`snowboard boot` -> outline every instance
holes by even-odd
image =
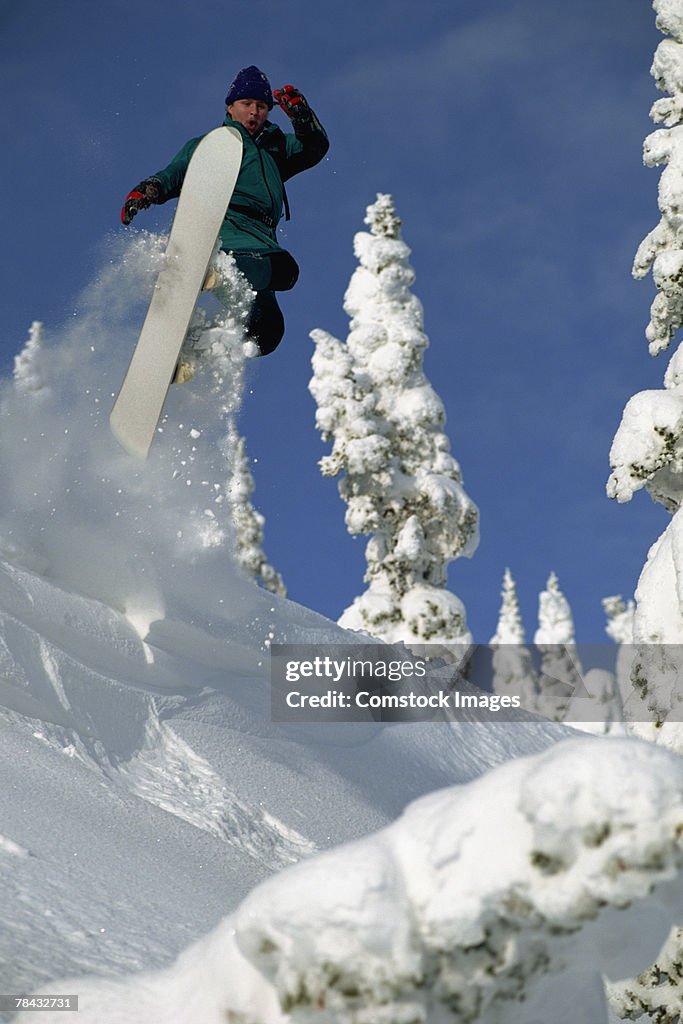
[[[214,268],[210,266],[207,271],[201,290],[204,291],[209,291],[214,289],[219,283],[220,279],[218,274]]]
[[[194,377],[195,373],[194,367],[190,363],[180,359],[177,364],[173,381],[173,383],[180,385],[187,383]]]
[[[182,355],[177,364],[173,380],[173,383],[181,385],[190,381],[195,375],[195,368],[189,361],[183,360]],[[209,266],[201,288],[201,292],[213,290],[220,282],[219,275],[213,266]]]

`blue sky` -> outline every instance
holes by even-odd
[[[55,328],[70,321],[78,295],[107,256],[123,197],[136,182],[164,166],[186,140],[221,123],[226,87],[238,68],[255,62],[277,87],[290,82],[302,88],[328,130],[332,145],[326,161],[289,185],[293,218],[280,234],[301,265],[300,285],[283,299],[288,331],[279,351],[253,368],[242,420],[257,484],[255,502],[266,516],[266,547],[294,599],[335,618],[362,588],[364,540],[347,537],[335,483],[321,478],[316,463],[325,450],[314,428],[314,403],[309,395],[311,328],[322,327],[344,339],[348,330],[342,297],[354,267],[352,240],[377,192],[392,192],[405,228],[430,341],[425,370],[445,404],[453,453],[461,464],[467,491],[481,508],[481,546],[471,561],[454,562],[449,585],[464,600],[475,639],[485,643],[495,627],[503,569],[509,564],[518,584],[528,634],[535,629],[538,593],[553,569],[575,614],[580,643],[604,639],[600,598],[612,593],[631,595],[649,547],[669,518],[643,494],[623,508],[605,498],[609,446],[626,400],[634,391],[660,386],[666,362],[649,358],[643,333],[654,288],[629,276],[638,241],[655,225],[658,172],[642,168],[641,149],[656,91],[648,72],[659,34],[646,0],[493,0],[487,3],[389,0],[236,4],[229,0],[165,1],[24,0],[0,5],[1,128],[5,146],[2,210],[3,324],[0,373],[7,375],[33,318]],[[171,204],[141,216],[135,225],[161,230],[170,223]]]

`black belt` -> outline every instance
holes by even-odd
[[[270,215],[251,206],[236,204],[230,204],[228,211],[232,211],[240,213],[259,221],[269,228],[274,228],[277,223],[276,219]]]

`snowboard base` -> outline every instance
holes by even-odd
[[[189,163],[181,191],[166,250],[164,269],[159,273],[147,314],[126,375],[110,416],[111,430],[119,444],[130,454],[142,459],[147,457],[170,386],[174,379],[182,346],[200,293],[207,279],[207,272],[216,241],[240,169],[242,156],[242,139],[236,128],[224,126],[210,132],[200,141]]]

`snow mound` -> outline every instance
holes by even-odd
[[[412,804],[398,821],[374,835],[295,866],[259,886],[216,930],[182,954],[170,970],[114,982],[75,980],[60,983],[59,990],[80,992],[80,1022],[179,1024],[188,1020],[203,1024],[271,1024],[316,1020],[347,1024],[387,1024],[398,1021],[476,1021],[486,1024],[575,1024],[576,1020],[608,1021],[601,972],[612,978],[629,976],[653,960],[681,904],[679,872],[683,864],[683,764],[678,757],[639,741],[579,739],[562,742],[548,752],[506,764],[464,787],[437,792]],[[15,1024],[28,1024],[29,1016],[18,1016]]]

